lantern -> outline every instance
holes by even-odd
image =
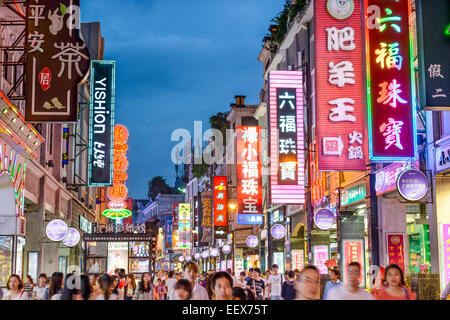
[[[109,200],[114,201],[122,201],[126,200],[128,195],[128,191],[127,187],[123,184],[115,184],[111,187],[108,187],[107,192],[107,196]]]
[[[127,142],[129,137],[129,133],[127,128],[123,125],[117,124],[114,128],[114,141],[117,142]]]
[[[123,172],[127,170],[128,168],[128,160],[126,156],[122,154],[116,154],[118,153],[114,154],[114,162],[113,164],[114,172]]]

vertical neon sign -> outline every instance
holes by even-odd
[[[409,0],[365,0],[366,20],[367,89],[368,120],[369,142],[369,151],[370,159],[374,161],[396,161],[407,160],[417,157],[417,149],[414,101],[415,97],[413,72],[412,50],[409,20],[411,9]]]

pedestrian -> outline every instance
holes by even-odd
[[[209,295],[207,289],[198,284],[198,276],[200,272],[200,270],[198,266],[195,262],[191,261],[186,263],[185,263],[183,267],[183,272],[186,279],[190,282],[193,289],[192,291],[192,295],[191,300],[209,300]]]
[[[135,291],[135,293],[133,297],[133,300],[155,300],[154,287],[154,286],[151,280],[151,276],[150,273],[146,272],[142,275],[142,277],[138,287]]]
[[[232,300],[247,300],[247,297],[246,292],[243,288],[239,286],[240,287],[233,287],[232,290]]]
[[[450,298],[450,281],[449,281],[446,286],[442,292],[440,296],[440,300],[449,300]]]
[[[44,273],[41,273],[38,278],[38,282],[36,286],[34,286],[33,291],[33,299],[36,300],[48,300],[49,294],[49,288],[47,285],[48,276]]]
[[[181,279],[179,280],[178,280],[174,288],[173,300],[191,300],[192,296],[192,287],[191,282],[185,279]]]
[[[90,279],[91,291],[94,292],[98,287],[98,281],[99,275],[92,275]]]
[[[56,272],[52,274],[50,282],[49,299],[52,300],[61,300],[62,292],[62,288],[64,279],[64,275],[60,272]]]
[[[295,298],[296,294],[294,285],[295,283],[295,275],[294,271],[289,271],[287,274],[286,281],[283,283],[281,292],[281,296],[282,300],[292,300]]]
[[[126,273],[125,269],[120,269],[119,275],[119,289],[123,291],[121,292],[124,292],[123,289],[126,285],[127,284],[126,277]]]
[[[135,277],[133,273],[131,273],[127,275],[126,278],[127,283],[124,288],[124,300],[132,300],[136,289],[136,282]]]
[[[13,274],[8,278],[6,287],[9,292],[4,296],[3,300],[30,300],[28,299],[28,295],[26,292],[23,288],[23,284],[21,279],[19,275]]]
[[[375,297],[378,300],[416,300],[417,294],[413,292],[407,288],[402,269],[396,264],[390,264],[385,270],[385,275],[384,280],[385,286],[379,290]]]
[[[98,277],[98,285],[96,286],[96,290],[93,292],[89,298],[89,300],[114,300],[118,297],[113,295],[112,294],[112,290],[113,284],[112,277],[108,274],[105,273]]]
[[[74,299],[75,300],[88,300],[92,292],[91,288],[90,283],[89,277],[85,275],[81,275],[80,277],[80,281],[81,287],[76,296]]]
[[[166,300],[167,289],[165,285],[165,281],[160,279],[158,279],[157,282],[156,290],[156,294],[157,300]]]
[[[320,275],[318,269],[313,265],[308,265],[299,273],[297,281],[295,280],[294,286],[296,293],[295,300],[317,300],[320,289]]]
[[[216,272],[211,278],[211,287],[213,295],[213,300],[232,300],[232,296],[233,280],[231,275],[227,272]]]
[[[114,275],[110,278],[112,278],[112,292],[111,290],[112,295],[110,296],[112,296],[111,300],[124,300],[124,294],[122,290],[120,288],[120,277],[115,275]],[[119,274],[120,276],[120,271]]]
[[[282,287],[285,280],[284,275],[278,272],[279,268],[278,264],[273,264],[272,267],[272,273],[270,276],[268,283],[268,289],[270,300],[281,300]]]
[[[352,262],[347,266],[348,282],[346,285],[339,286],[332,289],[327,293],[327,300],[374,300],[373,296],[368,292],[364,290],[360,287],[361,265],[357,262]]]
[[[335,268],[329,270],[329,278],[330,280],[326,283],[323,295],[323,300],[327,300],[328,293],[330,289],[338,287],[343,285],[341,281],[340,280],[340,272],[338,268],[337,267],[333,267]]]
[[[293,280],[299,280],[300,274],[301,273],[299,269],[295,269],[294,271],[295,275],[295,279]]]
[[[177,281],[175,277],[175,275],[174,271],[170,271],[168,275],[168,279],[166,283],[167,287],[168,295],[168,300],[173,300],[173,292],[175,285]]]
[[[34,283],[32,277],[29,275],[27,275],[25,284],[24,285],[24,289],[28,295],[30,301],[31,299],[32,301],[32,292],[33,294]]]
[[[247,289],[250,289],[255,297],[255,300],[263,300],[265,295],[265,282],[260,278],[261,270],[258,268],[254,268],[252,274],[252,278],[250,278],[247,282]]]
[[[260,278],[264,281],[264,285],[267,290],[265,290],[265,296],[262,298],[265,300],[269,300],[270,298],[270,293],[268,287],[269,289],[269,283],[272,272],[270,268],[266,270],[264,277]]]
[[[236,279],[235,284],[236,287],[241,287],[242,289],[246,289],[246,283],[247,283],[245,279],[246,278],[246,274],[243,270],[241,273],[240,271],[239,277]]]
[[[251,279],[253,278],[253,274],[254,270],[253,268],[250,268],[248,272],[248,275],[245,279],[246,283],[247,282]]]

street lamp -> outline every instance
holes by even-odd
[[[228,204],[228,205],[231,210],[235,210],[237,208],[237,204],[233,202],[231,203]]]

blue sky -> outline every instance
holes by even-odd
[[[262,65],[257,59],[262,46],[262,39],[266,34],[272,18],[283,9],[284,0],[126,0],[81,0],[82,22],[100,21],[105,44],[105,59],[117,60],[116,81],[116,122],[126,125],[130,132],[128,157],[130,161],[128,185],[130,198],[147,199],[147,183],[153,176],[162,175],[171,186],[175,180],[175,170],[171,160],[171,151],[177,142],[170,142],[172,131],[178,128],[184,128],[192,132],[195,120],[203,121],[203,130],[209,128],[208,118],[218,112],[228,111],[235,94],[247,95],[247,104],[257,104],[262,83]]]

